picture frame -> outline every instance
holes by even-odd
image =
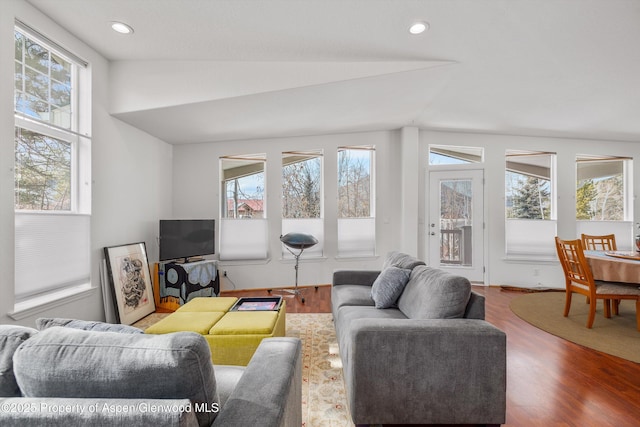
[[[105,247],[104,251],[108,276],[114,296],[113,301],[120,324],[130,325],[155,311],[153,289],[145,243],[139,242],[116,246]]]

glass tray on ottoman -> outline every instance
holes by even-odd
[[[229,311],[278,311],[282,303],[282,299],[281,295],[276,297],[243,297],[238,299],[238,300]]]

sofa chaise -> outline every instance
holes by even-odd
[[[349,410],[355,424],[474,424],[497,425],[505,423],[506,401],[506,334],[484,320],[484,297],[472,291],[468,279],[425,266],[422,261],[401,252],[391,252],[385,260],[381,271],[340,270],[333,273],[332,310],[343,368]]]
[[[0,425],[5,426],[155,426],[301,426],[301,344],[299,339],[282,337],[265,339],[259,346],[247,367],[212,365],[209,346],[202,335],[192,332],[179,332],[161,335],[150,335],[132,327],[80,321],[57,322],[40,322],[41,330],[12,325],[0,325]]]

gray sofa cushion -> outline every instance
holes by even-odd
[[[392,266],[405,269],[412,269],[416,267],[416,266],[425,265],[424,262],[414,257],[407,254],[396,251],[392,251],[387,254],[387,256],[382,266],[382,270]]]
[[[100,331],[125,333],[136,334],[141,334],[145,331],[135,327],[127,325],[106,323],[97,321],[89,321],[73,319],[59,318],[38,318],[36,321],[36,326],[38,330],[43,330],[55,326],[61,326],[85,330]]]
[[[381,272],[374,282],[371,289],[371,297],[375,303],[375,307],[379,309],[385,309],[394,306],[404,289],[409,279],[411,273],[411,269],[405,269],[391,266]]]
[[[0,325],[0,397],[14,397],[21,396],[21,392],[15,379],[13,367],[13,356],[17,348],[24,342],[39,332],[35,329],[22,326],[12,325]]]
[[[181,332],[161,335],[129,334],[90,331],[61,327],[52,327],[40,332],[24,343],[14,354],[14,370],[17,382],[26,397],[72,397],[174,399],[187,398],[195,403],[206,404],[209,408],[218,404],[218,396],[209,346],[202,335],[191,332]],[[200,425],[210,425],[215,417],[215,411],[195,413]]]
[[[423,266],[418,266],[413,269],[410,279],[398,301],[398,308],[408,317],[414,319],[439,319],[460,318],[464,317],[466,307],[470,297],[471,289],[471,284],[466,278],[448,273],[441,270]]]
[[[332,312],[335,318],[340,307],[347,306],[367,306],[374,307],[374,302],[371,296],[371,286],[353,285],[340,285],[338,286],[332,286],[331,299]]]

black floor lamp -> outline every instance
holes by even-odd
[[[301,302],[304,303],[305,299],[302,295],[301,290],[298,289],[298,277],[299,259],[305,249],[309,248],[317,244],[318,240],[312,235],[300,233],[288,233],[280,237],[281,242],[285,245],[286,249],[295,257],[295,285],[293,289],[282,289],[278,291],[294,294],[292,295],[296,296],[301,295]],[[298,249],[297,253],[291,249]],[[316,285],[316,291],[318,288]]]

